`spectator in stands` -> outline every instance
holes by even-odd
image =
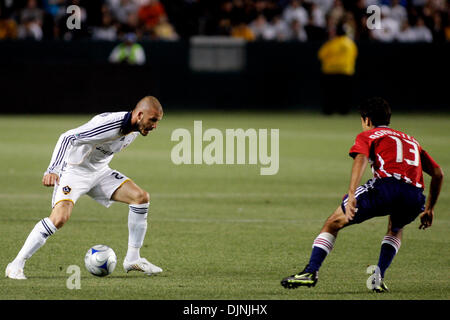
[[[400,4],[400,0],[391,0],[390,16],[395,20],[397,21],[399,25],[402,25],[404,21],[408,19],[407,11],[405,7]]]
[[[327,33],[325,28],[316,25],[316,24],[312,15],[309,17],[309,21],[308,23],[304,28],[307,35],[307,39],[310,41],[322,41],[327,39]]]
[[[217,29],[215,33],[215,34],[223,36],[227,36],[231,35],[232,21],[232,17],[233,5],[232,1],[228,0],[222,3],[218,14],[218,18]]]
[[[137,14],[137,12],[133,12],[128,15],[126,23],[122,24],[119,25],[118,36],[119,38],[123,38],[127,33],[135,33],[138,39],[142,39],[143,33],[142,28],[139,27],[139,18]]]
[[[432,42],[433,39],[431,31],[425,26],[424,20],[422,17],[418,17],[417,21],[413,29],[415,40],[415,41],[420,42]]]
[[[103,13],[102,18],[102,25],[93,28],[92,37],[92,39],[96,40],[115,41],[117,38],[117,26],[113,23],[113,19],[111,13],[108,11]]]
[[[137,39],[135,34],[130,33],[125,36],[125,41],[116,46],[112,51],[109,57],[109,63],[119,64],[138,65],[143,65],[146,61],[146,57],[145,52],[142,46],[136,42]]]
[[[306,30],[306,36],[311,35],[308,40],[316,39],[317,27],[326,29],[331,38],[339,20],[345,21],[344,27],[348,35],[357,40],[364,41],[371,40],[389,42],[396,40],[405,41],[411,37],[410,30],[421,41],[430,41],[441,42],[450,40],[450,3],[446,0],[222,0],[218,1],[206,0],[65,0],[0,0],[0,6],[3,13],[1,20],[1,29],[4,37],[9,34],[6,30],[14,29],[14,20],[17,25],[16,30],[20,28],[22,37],[37,39],[50,38],[73,40],[82,38],[103,39],[114,39],[113,27],[109,26],[111,17],[115,22],[116,38],[130,32],[135,33],[139,39],[167,39],[171,40],[189,37],[193,35],[232,35],[252,39],[285,41],[293,37],[303,41],[304,36],[293,36],[293,29]],[[371,4],[382,5],[382,29],[371,31],[366,26],[367,16],[366,9]],[[82,30],[67,30],[66,23],[68,16],[65,9],[72,4],[80,7],[82,12]],[[410,27],[404,24],[405,19],[409,21]],[[39,36],[39,26],[44,35]],[[295,19],[299,23],[292,23]]]
[[[67,41],[88,38],[89,36],[88,30],[87,19],[88,13],[85,7],[83,7],[80,0],[70,0],[66,3],[66,7],[64,7],[60,15],[55,18],[56,22],[55,29],[55,38],[65,40]],[[72,5],[76,5],[80,9],[81,17],[81,25],[80,29],[68,29],[67,25],[67,21],[69,17],[72,13],[68,14],[66,11],[67,7]]]
[[[275,40],[280,41],[286,41],[289,37],[290,32],[288,24],[283,20],[281,15],[275,15],[272,20],[271,22],[271,26],[273,27],[275,34]]]
[[[446,38],[445,36],[445,32],[443,27],[442,14],[439,12],[435,12],[433,16],[433,27],[432,31],[433,41],[441,43],[441,42],[445,42]]]
[[[42,39],[43,37],[43,33],[42,29],[40,25],[37,21],[32,19],[31,17],[28,17],[23,19],[22,23],[19,25],[18,30],[18,37],[19,39],[28,40],[34,40],[38,41]]]
[[[349,11],[350,12],[346,12],[344,18],[343,23],[343,27],[346,33],[346,35],[353,39],[355,39],[357,32],[357,26],[353,13]]]
[[[168,21],[167,17],[162,17],[164,18],[161,18],[159,23],[157,24],[155,28],[154,33],[157,39],[170,41],[174,41],[179,39],[179,37],[177,33],[173,27]]]
[[[336,28],[336,36],[322,45],[318,53],[318,57],[321,62],[321,68],[322,74],[321,81],[323,104],[322,110],[324,114],[331,114],[337,111],[341,114],[345,114],[349,112],[352,98],[353,79],[355,71],[355,65],[358,52],[357,46],[351,38],[346,35],[342,23],[339,23]]]
[[[231,36],[235,38],[239,38],[243,39],[247,41],[253,41],[255,40],[255,36],[252,31],[250,27],[243,21],[239,21],[232,27],[231,32]]]
[[[399,42],[413,42],[415,41],[415,37],[414,32],[411,28],[409,24],[408,20],[404,20],[396,37]]]
[[[126,24],[128,23],[129,15],[137,13],[138,9],[138,7],[137,3],[133,0],[109,0],[110,5],[109,6],[114,17],[118,22],[122,24]]]
[[[308,24],[321,28],[325,28],[326,24],[325,13],[321,7],[316,4],[317,3],[312,2],[310,8],[310,13],[309,15],[310,19],[308,19]]]
[[[387,6],[381,6],[381,29],[373,29],[371,32],[373,39],[383,42],[390,42],[394,41],[397,37],[398,31],[399,33],[400,26],[399,22],[395,20],[391,17],[391,9]]]
[[[450,41],[450,24],[448,24],[444,27],[444,31],[446,39],[446,41]],[[450,21],[450,10],[448,10],[447,17],[447,24]]]
[[[45,0],[44,3],[44,7],[45,11],[52,15],[54,17],[61,15],[62,11],[64,8],[64,6],[65,0]]]
[[[26,7],[20,11],[20,21],[21,23],[32,21],[40,26],[42,26],[43,20],[43,10],[39,8],[36,0],[28,0],[26,3]]]
[[[338,21],[342,21],[342,18],[343,20],[345,14],[345,10],[343,4],[341,0],[335,0],[333,5],[330,10],[328,15],[330,20],[331,20],[335,28],[335,23],[336,25]]]
[[[144,26],[147,31],[151,30],[159,24],[161,19],[166,17],[166,13],[164,7],[159,0],[148,0],[148,3],[140,7],[138,11],[138,16],[140,21]]]
[[[40,41],[43,37],[43,29],[42,31],[44,13],[42,9],[39,8],[36,0],[26,0],[26,6],[20,12],[20,24],[18,28],[18,38],[21,39],[31,40],[35,40]]]
[[[283,18],[286,22],[287,24],[291,26],[291,30],[292,28],[292,23],[295,19],[297,21],[299,25],[303,26],[307,24],[308,22],[308,14],[306,10],[302,5],[302,1],[298,0],[291,0],[290,4],[284,9],[283,14]]]
[[[249,26],[253,33],[254,34],[255,40],[272,40],[274,39],[276,35],[273,27],[268,23],[266,18],[263,14],[259,14],[256,19],[251,22]]]
[[[288,35],[287,40],[294,41],[299,41],[304,42],[308,40],[307,34],[304,27],[298,20],[295,19],[291,21],[289,26],[290,26]]]
[[[11,39],[16,39],[17,37],[18,30],[17,29],[17,24],[14,19],[10,18],[7,14],[2,11],[2,7],[0,5],[0,40]]]
[[[309,0],[316,5],[325,13],[329,12],[333,5],[334,4],[334,0]]]

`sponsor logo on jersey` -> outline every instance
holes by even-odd
[[[96,149],[97,150],[101,152],[106,155],[111,155],[115,153],[107,150],[106,150],[99,146],[97,146]]]

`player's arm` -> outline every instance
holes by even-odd
[[[368,161],[368,157],[364,154],[358,152],[354,157],[352,168],[349,188],[348,193],[348,199],[346,207],[346,216],[348,220],[352,220],[355,214],[356,210],[356,199],[355,194],[356,190],[359,185],[365,169],[366,169]]]
[[[420,214],[420,219],[421,223],[419,229],[425,229],[431,226],[433,221],[434,215],[434,207],[437,202],[441,189],[444,175],[442,170],[436,162],[422,149],[421,159],[423,171],[430,175],[431,177],[429,192],[426,203],[424,212]]]
[[[59,180],[59,173],[61,169],[62,163],[66,153],[71,144],[71,142],[74,138],[71,130],[60,135],[55,147],[51,158],[50,163],[42,178],[42,182],[44,186],[54,186]]]

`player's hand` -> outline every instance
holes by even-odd
[[[357,204],[356,198],[355,198],[354,194],[350,193],[348,195],[347,203],[345,209],[346,209],[345,214],[347,218],[348,222],[349,221],[353,220],[353,218],[357,210],[356,206]]]
[[[57,174],[53,173],[48,173],[44,175],[42,181],[43,185],[48,187],[53,186],[56,184],[54,183],[59,183],[59,177]]]
[[[426,209],[425,211],[421,213],[419,217],[420,217],[421,225],[420,223],[419,229],[423,229],[424,230],[429,227],[431,227],[433,221],[434,215],[434,210]]]

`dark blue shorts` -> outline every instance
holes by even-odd
[[[392,230],[395,232],[402,228],[416,219],[419,214],[424,211],[425,197],[423,194],[423,190],[412,185],[404,182],[395,178],[383,178],[381,179],[371,179],[364,185],[358,187],[355,193],[357,202],[357,211],[353,219],[347,225],[357,224],[374,217],[390,215],[392,223]],[[345,206],[347,202],[348,195],[345,195],[341,204],[342,208],[345,214]]]

